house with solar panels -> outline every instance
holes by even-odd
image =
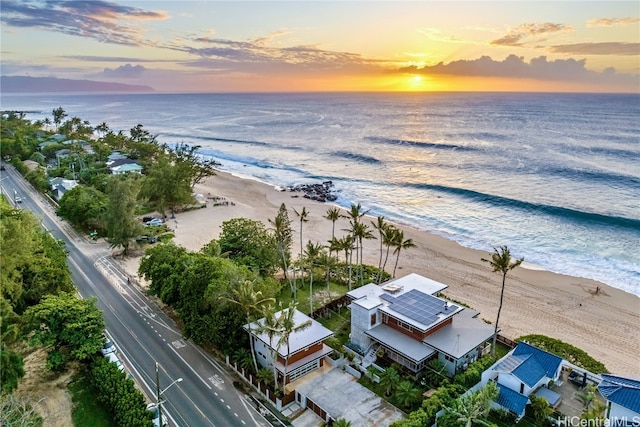
[[[368,358],[384,353],[385,358],[397,363],[415,374],[425,368],[430,360],[437,359],[443,363],[448,374],[453,375],[490,351],[490,343],[495,329],[478,318],[477,312],[435,296],[449,286],[416,274],[410,274],[401,278],[391,280],[380,285],[371,283],[348,292],[351,315],[351,342],[362,348]]]
[[[499,389],[499,393],[496,403],[506,409],[520,417],[524,416],[526,406],[529,402],[529,396],[534,395],[544,398],[555,409],[560,403],[562,396],[546,387],[550,381],[556,382],[560,379],[563,359],[555,355],[540,349],[525,342],[519,342],[517,346],[483,373],[481,381],[482,386],[489,381],[496,381]]]
[[[602,380],[598,386],[598,389],[607,402],[605,414],[609,426],[636,427],[640,426],[640,381],[633,379],[607,374],[601,374]]]

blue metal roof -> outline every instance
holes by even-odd
[[[514,356],[520,356],[524,357],[529,356],[525,361],[512,372],[530,386],[533,386],[544,375],[553,379],[561,364],[562,358],[533,346],[524,342],[519,342],[512,354]]]
[[[602,380],[598,386],[598,388],[603,397],[610,401],[626,408],[636,413],[640,414],[640,381],[608,374],[601,374]]]
[[[520,416],[524,415],[525,408],[528,402],[528,397],[512,390],[498,383],[499,393],[496,403],[510,411]]]

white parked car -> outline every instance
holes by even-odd
[[[123,372],[125,371],[124,366],[121,360],[112,352],[113,353],[108,353],[106,357],[108,358],[109,362],[115,363],[119,370]]]
[[[114,353],[118,352],[113,342],[107,337],[105,337],[105,343],[103,347],[100,351],[101,352],[103,356],[105,356],[110,353]]]
[[[153,419],[152,419],[154,427],[163,427],[168,425],[167,420],[164,414],[164,412],[162,416],[162,423],[160,426],[159,417],[159,413],[157,405],[155,403],[151,403],[147,405],[147,410],[148,410],[154,414]]]
[[[160,226],[164,223],[163,222],[162,220],[158,218],[155,218],[146,222],[145,223],[146,226]]]

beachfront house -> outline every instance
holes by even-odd
[[[106,163],[112,174],[117,175],[122,174],[133,173],[142,174],[143,167],[141,166],[134,160],[126,158],[119,158],[115,160],[111,160]]]
[[[561,401],[561,396],[548,388],[549,383],[558,381],[562,371],[562,363],[563,359],[557,356],[524,342],[520,342],[515,348],[489,368],[482,374],[481,385],[485,385],[489,381],[496,381],[500,392],[496,403],[504,408],[517,415],[518,419],[524,416],[525,408],[529,401],[529,396],[533,394],[545,398],[552,407],[557,407]]]
[[[251,324],[251,338],[253,342],[257,361],[261,366],[273,369],[274,365],[280,381],[285,375],[289,383],[323,366],[325,356],[334,351],[322,342],[333,335],[331,331],[296,309],[294,314],[294,322],[296,326],[309,322],[310,326],[293,332],[289,337],[289,344],[281,343],[281,334],[276,333],[270,338],[266,332],[258,332],[258,326],[265,323],[263,318]],[[278,318],[283,312],[277,312],[274,317]],[[246,331],[249,325],[244,325]]]
[[[598,386],[600,393],[606,400],[606,408],[605,415],[609,426],[636,427],[640,426],[640,381],[635,379],[628,378],[607,374],[601,374],[602,380]]]
[[[453,375],[490,351],[490,341],[493,336],[494,328],[477,318],[479,313],[436,296],[440,292],[447,288],[446,285],[416,274],[410,274],[401,278],[391,280],[380,285],[371,283],[348,292],[351,315],[351,342],[359,346],[368,358],[383,354],[388,359],[415,373],[424,369],[429,361],[436,358],[443,363],[448,374]]]

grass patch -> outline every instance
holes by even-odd
[[[313,308],[317,309],[325,305],[329,302],[345,294],[348,290],[346,286],[333,282],[329,282],[329,290],[321,275],[320,280],[314,274],[313,291]],[[309,277],[305,277],[304,286],[301,290],[301,281],[299,276],[297,280],[296,299],[298,303],[298,310],[306,314],[310,314],[310,282]],[[281,291],[277,298],[278,302],[281,302],[283,307],[287,307],[290,301],[294,299],[288,281],[283,286]]]
[[[116,427],[116,425],[107,409],[100,404],[95,398],[95,394],[91,387],[87,371],[82,371],[77,374],[72,382],[69,384],[68,389],[71,395],[73,404],[72,418],[74,427]]]

